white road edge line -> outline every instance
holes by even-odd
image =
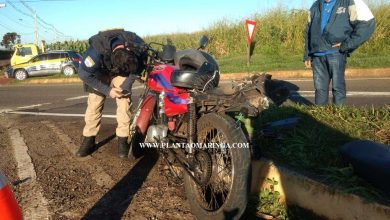
[[[346,78],[346,81],[353,81],[370,80],[389,80],[390,78],[389,78],[383,77],[385,78]],[[291,82],[311,82],[314,80],[311,78],[309,79],[279,79],[281,80]]]
[[[70,117],[84,117],[84,114],[76,114],[58,113],[52,113],[40,112],[36,112],[18,111],[13,111],[9,112],[6,113],[10,114],[15,114],[28,115],[45,116],[53,116]],[[104,115],[101,117],[106,118],[116,118],[116,115]]]
[[[7,113],[15,110],[11,109],[0,109],[0,114]]]
[[[48,206],[48,202],[44,196],[43,191],[36,179],[36,174],[32,160],[28,153],[28,148],[24,141],[23,137],[21,135],[19,130],[15,128],[7,131],[10,138],[15,160],[17,164],[17,171],[19,180],[25,180],[32,179],[27,183],[24,184],[29,184],[29,191],[22,191],[23,198],[29,198],[30,202],[23,208],[23,215],[24,219],[49,219],[50,217]]]
[[[88,98],[88,95],[81,95],[83,96],[79,96],[67,98],[64,100],[66,101],[78,100],[81,99]],[[140,89],[145,87],[143,86],[136,86],[131,89],[135,90]]]
[[[367,96],[390,96],[390,92],[367,92],[349,91],[351,92],[347,92],[347,96]],[[290,91],[292,96],[297,96],[310,97],[314,96],[315,92],[316,91]]]
[[[89,96],[87,95],[82,95],[84,96],[79,96],[68,98],[65,99],[65,101],[77,100],[80,99],[86,98]]]
[[[17,109],[26,109],[30,108],[39,107],[45,105],[49,105],[52,103],[44,103],[42,104],[36,104],[28,106],[17,107]]]

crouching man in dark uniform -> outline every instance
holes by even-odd
[[[122,30],[111,30],[100,32],[89,39],[89,47],[84,56],[79,69],[79,77],[84,82],[85,90],[89,92],[88,99],[88,104],[85,115],[85,126],[83,130],[83,140],[79,150],[75,156],[83,157],[88,155],[94,151],[95,147],[95,138],[98,133],[101,123],[102,112],[104,105],[105,98],[108,96],[116,100],[117,108],[116,114],[117,122],[116,134],[118,138],[118,156],[122,158],[127,157],[129,150],[128,138],[129,134],[130,114],[130,93],[132,85],[135,79],[145,68],[146,56],[145,52],[141,49],[144,42],[141,38],[134,33]]]

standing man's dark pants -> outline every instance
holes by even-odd
[[[345,77],[346,55],[339,53],[323,56],[317,57],[313,57],[312,64],[313,72],[313,76],[315,91],[315,104],[320,105],[324,105],[328,104],[329,88],[330,80],[332,80],[332,85],[333,103],[336,105],[344,105],[346,100],[346,88]]]

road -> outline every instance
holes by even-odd
[[[0,86],[0,112],[8,111],[29,112],[33,111],[50,113],[82,115],[86,107],[86,97],[81,84],[69,84],[67,85],[26,85],[4,86]],[[371,79],[349,79],[347,82],[347,105],[362,106],[368,105],[381,106],[386,104],[390,104],[390,78],[375,78]],[[299,98],[312,103],[314,99],[314,91],[312,79],[293,79],[285,81],[286,86],[289,88],[293,98]],[[108,97],[105,109],[104,114],[113,116],[115,112],[115,104],[113,100]],[[138,83],[134,85],[133,98],[136,100],[141,91],[141,87]],[[226,81],[221,84],[229,86],[230,82]]]
[[[86,97],[81,84],[70,84],[66,85],[22,85],[0,86],[0,168],[6,175],[27,219],[165,219],[194,219],[192,214],[182,186],[176,186],[169,182],[165,173],[166,169],[161,160],[157,160],[153,155],[148,155],[133,162],[122,160],[116,157],[117,150],[114,138],[115,124],[115,104],[112,99],[108,99],[105,108],[101,130],[97,138],[98,147],[92,155],[86,158],[76,158],[74,154],[81,142],[81,136],[84,123],[82,118],[86,107]],[[354,79],[348,81],[348,105],[368,105],[383,106],[390,103],[390,77],[381,79]],[[311,80],[296,80],[288,80],[286,84],[290,88],[294,96],[313,101],[313,86]],[[140,85],[135,85],[132,99],[136,100],[141,91]],[[222,84],[229,86],[229,81]]]

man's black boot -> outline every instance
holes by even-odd
[[[128,156],[130,146],[128,142],[128,137],[118,137],[118,156],[121,158],[127,158]]]
[[[80,157],[84,157],[90,154],[94,151],[95,145],[95,136],[87,137],[84,136],[83,141],[77,153],[76,152],[76,156]]]

